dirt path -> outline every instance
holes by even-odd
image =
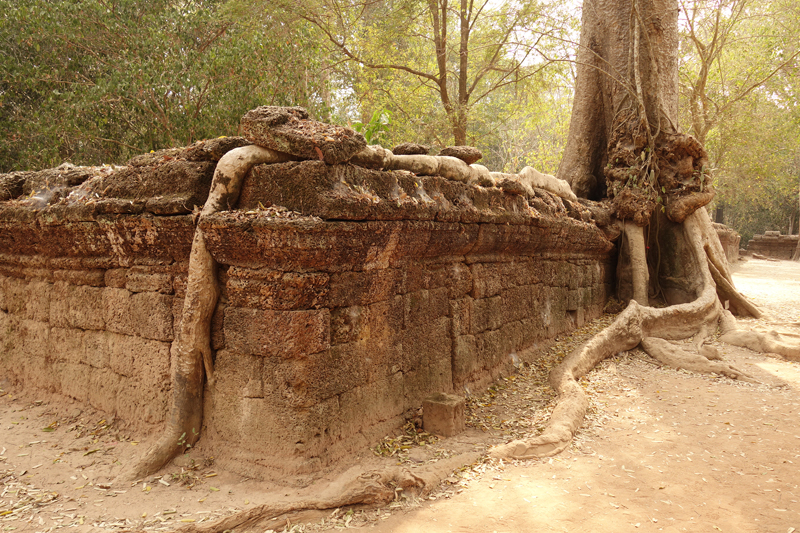
[[[720,344],[720,350],[728,360],[758,377],[765,384],[753,385],[663,369],[640,352],[623,353],[594,371],[585,383],[594,404],[591,415],[572,447],[555,458],[511,464],[477,463],[450,476],[438,491],[424,501],[405,499],[379,510],[305,513],[279,519],[252,531],[310,531],[347,529],[379,533],[430,532],[522,532],[539,531],[592,532],[649,531],[800,532],[800,365]],[[124,463],[135,458],[141,446],[90,410],[7,393],[0,400],[0,531],[113,531],[170,530],[190,521],[205,521],[303,490],[294,487],[250,481],[216,470],[210,458],[203,456],[202,446],[165,474],[133,485],[108,484]],[[479,449],[540,427],[553,398],[543,383],[546,371],[580,335],[556,343],[540,366],[524,370],[470,403],[470,429],[464,435],[404,454],[401,459],[409,468],[420,467],[456,450]],[[781,322],[800,321],[800,263],[753,261],[738,265],[734,276],[737,286]],[[363,465],[374,465],[377,459],[364,456]],[[538,406],[532,417],[530,405]]]
[[[663,369],[642,353],[623,354],[597,368],[588,379],[596,410],[571,449],[554,458],[499,466],[485,466],[486,472],[480,478],[459,480],[449,494],[359,529],[378,533],[445,532],[528,532],[532,531],[583,532],[655,531],[734,532],[793,532],[800,527],[800,365],[718,343],[725,358],[763,381],[763,386]],[[800,320],[800,263],[753,261],[737,265],[734,278],[738,288],[782,322]]]
[[[800,366],[731,351],[726,355],[743,368],[747,368],[771,385],[752,386],[661,369],[633,357],[620,358],[598,370],[606,389],[595,398],[599,414],[574,447],[555,458],[492,468],[479,480],[462,482],[463,490],[458,494],[394,516],[368,529],[378,532],[444,532],[617,531],[781,532],[800,527]]]

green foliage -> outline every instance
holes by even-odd
[[[153,1],[135,0],[0,0],[0,61],[3,73],[0,82],[0,171],[55,166],[66,160],[78,164],[120,163],[132,155],[169,146],[184,145],[198,139],[236,134],[242,113],[261,104],[304,105],[320,113],[324,108],[318,96],[325,81],[314,75],[316,55],[312,48],[296,46],[308,29],[300,26],[287,27],[277,20],[267,20],[254,27],[235,23],[221,14],[219,0]]]
[[[388,127],[391,123],[391,113],[385,109],[381,109],[374,112],[369,122],[367,123],[356,121],[352,123],[352,127],[358,132],[364,135],[368,145],[385,143],[387,139],[386,136],[388,131]]]
[[[796,22],[800,16],[800,3],[796,0],[716,0],[710,3],[697,0],[682,3],[683,31],[680,72],[681,86],[681,122],[705,145],[715,172],[714,180],[718,193],[715,203],[724,206],[725,222],[741,233],[745,242],[753,235],[773,228],[787,233],[792,225],[796,232],[798,216],[798,187],[800,183],[800,114],[797,97],[800,90],[800,29]]]
[[[798,196],[800,189],[800,115],[787,113],[787,108],[772,101],[753,101],[749,106],[730,120],[721,125],[719,135],[730,146],[734,147],[725,157],[725,166],[716,172],[715,183],[718,193],[715,204],[724,206],[725,222],[741,233],[744,245],[755,234],[761,234],[768,230],[779,230],[785,234],[791,229],[798,231]]]
[[[545,56],[565,57],[563,38],[577,26],[573,13],[558,12],[559,4],[547,6],[530,0],[491,2],[487,1],[452,3],[434,0],[365,1],[313,0],[300,4],[285,0],[279,3],[285,11],[314,25],[324,37],[331,63],[330,72],[341,84],[331,95],[331,105],[337,115],[348,122],[369,123],[374,109],[386,109],[391,113],[392,123],[385,137],[393,142],[416,141],[439,146],[454,144],[478,144],[484,139],[501,140],[497,134],[507,119],[523,122],[538,111],[531,109],[515,109],[512,102],[522,92],[518,108],[536,99],[526,94],[532,86],[540,86],[549,68]],[[500,108],[514,110],[514,117],[494,114]],[[504,151],[502,146],[492,146],[498,154]]]

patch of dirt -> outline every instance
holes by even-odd
[[[758,377],[760,385],[666,369],[639,350],[622,353],[598,366],[582,383],[593,401],[590,415],[570,448],[553,458],[511,463],[476,461],[448,474],[439,488],[423,500],[398,494],[394,503],[377,509],[342,509],[288,514],[246,531],[330,531],[344,529],[381,533],[428,532],[633,531],[786,532],[800,529],[800,364],[715,342],[724,359]],[[149,443],[132,441],[115,423],[90,410],[6,390],[0,400],[0,531],[146,531],[169,530],[214,519],[267,502],[313,494],[326,480],[307,487],[255,482],[218,470],[200,446],[158,475],[134,484],[110,484],[113,477]],[[525,367],[468,402],[468,430],[457,437],[435,441],[415,436],[385,440],[382,458],[369,452],[356,459],[365,471],[399,463],[418,471],[448,462],[460,454],[485,451],[488,446],[540,431],[555,398],[547,385],[547,372],[568,352],[611,320],[609,315],[557,341],[535,365]],[[749,260],[734,267],[736,287],[762,307],[784,328],[800,334],[800,263]],[[768,327],[765,319],[747,325]]]

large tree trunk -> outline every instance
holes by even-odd
[[[659,124],[661,107],[666,113],[666,118],[674,120],[677,116],[678,100],[677,56],[678,44],[677,22],[678,18],[677,2],[670,0],[648,0],[633,3],[629,0],[584,0],[582,27],[577,60],[577,82],[567,145],[557,176],[568,181],[578,196],[598,200],[606,196],[606,183],[604,169],[609,161],[608,148],[617,115],[630,104],[638,104],[638,96],[642,97],[649,122],[654,125]],[[638,84],[643,92],[640,96],[635,93],[637,82],[635,71],[639,72]],[[632,22],[635,6],[640,15]],[[638,52],[634,54],[633,44],[638,44]],[[658,69],[652,67],[657,59]],[[632,34],[639,32],[636,39]]]
[[[753,381],[747,374],[720,361],[716,351],[703,343],[720,328],[727,342],[744,346],[767,346],[789,358],[800,357],[800,349],[787,345],[774,335],[736,332],[732,313],[760,317],[760,312],[733,288],[726,257],[704,206],[713,199],[703,146],[692,137],[677,131],[678,81],[677,77],[678,5],[676,0],[584,0],[576,94],[568,141],[559,172],[578,196],[596,199],[608,198],[623,229],[619,242],[621,270],[616,291],[631,302],[610,326],[565,358],[550,374],[550,383],[560,396],[543,434],[494,448],[493,457],[522,459],[550,455],[564,450],[581,424],[589,403],[578,380],[605,358],[638,346],[665,365]],[[693,344],[677,346],[668,340],[694,338]],[[658,297],[667,307],[649,307],[649,299]]]

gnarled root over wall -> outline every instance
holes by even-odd
[[[213,369],[210,342],[210,325],[219,294],[217,264],[207,249],[202,231],[198,225],[195,230],[190,257],[186,293],[180,327],[174,348],[176,360],[173,365],[172,386],[172,399],[167,424],[161,437],[138,464],[120,476],[126,479],[138,479],[157,471],[178,454],[195,443],[200,435],[203,413],[204,376],[208,376],[209,387],[213,387]],[[236,203],[241,189],[242,179],[255,164],[284,162],[290,159],[287,155],[254,145],[233,149],[220,159],[214,174],[208,199],[199,215],[200,219],[221,210],[228,209]]]

